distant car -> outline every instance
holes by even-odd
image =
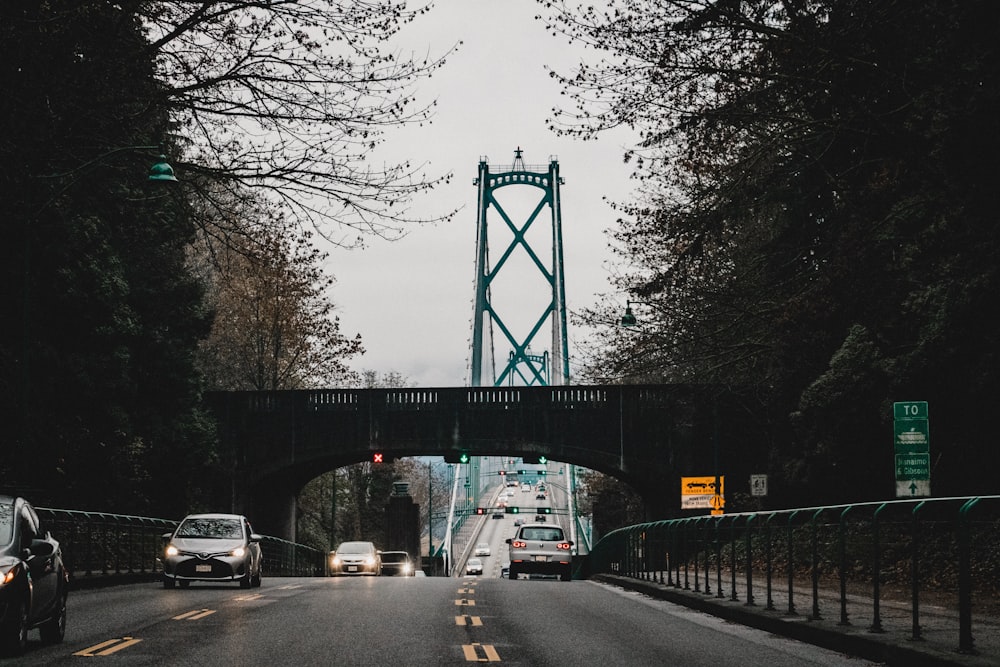
[[[547,497],[546,493],[542,492],[540,492],[536,494],[536,499],[539,500],[543,500],[547,498]]]
[[[383,551],[380,555],[382,570],[381,574],[385,576],[399,575],[404,576],[413,576],[415,573],[414,563],[406,551]]]
[[[483,575],[483,565],[482,561],[478,558],[471,558],[467,561],[466,568],[466,574],[472,574]]]
[[[162,580],[164,588],[170,589],[177,585],[186,588],[194,581],[225,582],[238,581],[242,588],[259,587],[262,581],[262,555],[260,546],[261,536],[253,532],[247,517],[241,515],[212,513],[190,515],[184,518],[174,531],[163,536],[167,541],[164,551]]]
[[[515,527],[517,527],[522,526],[525,522],[523,518],[517,517],[514,522]]]
[[[492,519],[503,519],[506,513],[500,510],[495,510],[492,514]]]
[[[0,495],[0,655],[17,656],[25,651],[29,630],[38,627],[43,643],[60,643],[64,638],[66,626],[66,605],[69,579],[63,563],[60,545],[43,526],[37,513],[28,501],[22,498]]]
[[[380,553],[371,541],[349,541],[341,544],[338,549],[330,554],[330,572],[332,576],[341,575],[379,575],[381,571]]]
[[[500,578],[509,578],[509,565],[506,565],[501,568],[500,574]]]
[[[491,549],[489,544],[485,542],[481,542],[476,545],[474,552],[474,556],[491,556]]]
[[[532,487],[528,484],[522,484],[521,489],[522,492],[530,492]]]
[[[506,539],[510,561],[509,579],[517,580],[519,574],[549,574],[558,575],[562,581],[569,581],[572,576],[572,560],[571,553],[572,541],[566,539],[563,529],[556,525],[533,523],[521,526],[516,532],[514,537]]]
[[[542,514],[537,514],[534,519],[537,522],[546,522],[547,520],[546,515]]]

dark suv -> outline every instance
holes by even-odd
[[[60,643],[65,636],[68,574],[64,567],[59,543],[44,528],[34,508],[23,498],[0,495],[0,655],[19,655],[25,650],[29,629],[39,628],[42,641],[48,643]]]

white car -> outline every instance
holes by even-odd
[[[163,587],[169,589],[179,584],[184,589],[193,581],[211,582],[230,581],[238,582],[242,588],[260,587],[262,578],[262,554],[260,544],[261,536],[253,532],[246,516],[230,514],[197,514],[185,517],[172,534],[168,533],[163,536],[167,541],[163,558]]]
[[[491,556],[491,549],[489,544],[485,542],[481,542],[476,545],[474,552],[474,556]]]
[[[482,561],[478,558],[471,558],[467,561],[466,568],[466,574],[472,574],[483,575],[483,565]]]
[[[517,581],[519,574],[541,574],[558,575],[562,581],[570,581],[572,577],[572,560],[571,549],[573,542],[567,539],[562,528],[557,525],[549,525],[545,523],[529,523],[519,527],[514,537],[507,540],[510,561],[509,580]]]

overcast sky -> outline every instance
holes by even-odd
[[[589,142],[560,138],[545,127],[552,107],[567,101],[544,68],[545,64],[565,72],[583,55],[593,58],[595,53],[571,49],[563,39],[550,36],[534,18],[540,8],[534,0],[437,0],[433,11],[405,28],[399,47],[408,52],[439,54],[461,40],[464,44],[430,80],[420,83],[419,99],[439,101],[433,124],[392,133],[386,153],[419,162],[428,162],[431,173],[455,172],[451,183],[417,199],[415,210],[429,214],[465,207],[452,222],[413,229],[405,238],[392,242],[372,240],[364,250],[332,250],[329,267],[337,281],[332,296],[345,334],[361,333],[367,353],[350,363],[356,371],[399,372],[415,387],[467,386],[473,302],[477,188],[473,185],[480,159],[485,156],[494,170],[513,162],[515,148],[522,147],[526,164],[546,165],[552,155],[558,159],[562,176],[564,266],[568,309],[573,312],[591,304],[610,289],[608,279],[611,255],[605,230],[613,224],[616,215],[602,199],[624,200],[631,189],[622,156],[631,135],[624,133]],[[525,295],[524,319],[534,321],[537,316],[529,299],[548,288],[536,270],[524,264],[524,273],[505,266],[501,273],[506,281],[525,280],[519,294]],[[587,333],[570,326],[571,374],[575,372],[576,341]],[[532,350],[537,353],[549,347],[548,327]],[[497,363],[501,368],[511,348],[497,345]],[[535,204],[541,190],[519,188]],[[541,223],[549,233],[548,208]],[[504,248],[492,246],[494,260]],[[547,262],[547,248],[538,254]]]

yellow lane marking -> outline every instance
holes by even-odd
[[[466,588],[462,589],[458,589],[457,593],[462,594],[474,595],[475,594],[475,590],[471,588]]]
[[[238,601],[251,601],[259,599],[263,597],[263,594],[259,593],[255,594],[250,594],[243,596],[238,596],[233,600]]]
[[[475,600],[457,599],[455,602],[456,606],[475,606],[476,603]]]
[[[478,616],[461,615],[455,617],[456,625],[463,626],[467,625],[476,626],[482,626],[483,624],[481,618]]]
[[[111,639],[75,653],[72,655],[89,657],[98,656],[105,656],[110,655],[142,641],[142,639],[127,637]]]
[[[173,617],[173,620],[198,620],[207,616],[215,613],[215,610],[205,609],[201,609],[197,610],[193,610],[177,616]]]
[[[493,646],[474,643],[469,645],[463,645],[463,653],[467,661],[484,662],[498,662],[502,660]],[[486,657],[480,657],[478,653],[478,649],[482,649]]]

